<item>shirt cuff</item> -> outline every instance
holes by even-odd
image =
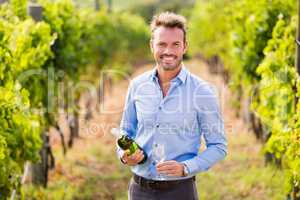
[[[208,169],[209,168],[205,169],[201,167],[200,167],[198,162],[197,157],[181,162],[187,166],[188,174],[188,176],[192,175],[196,175],[199,172],[203,171],[207,171]]]
[[[128,164],[122,160],[122,158],[125,152],[124,150],[118,147],[117,151],[118,157],[123,164]]]

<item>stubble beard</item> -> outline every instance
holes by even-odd
[[[159,66],[162,67],[163,70],[168,71],[172,71],[176,69],[181,65],[182,59],[177,60],[174,64],[164,64],[163,61],[160,60],[158,63]]]

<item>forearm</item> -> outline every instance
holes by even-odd
[[[187,167],[189,172],[189,175],[194,175],[200,172],[206,171],[219,161],[224,159],[227,154],[227,152],[226,145],[222,144],[218,144],[207,147],[201,154],[200,154],[191,159],[181,162],[185,164],[186,164]]]

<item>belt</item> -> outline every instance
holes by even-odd
[[[135,174],[133,174],[133,180],[142,187],[144,188],[151,189],[160,190],[164,190],[173,188],[177,185],[187,182],[191,181],[195,181],[195,176],[194,176],[190,178],[178,180],[163,180],[159,181],[147,179],[143,177],[139,176]]]

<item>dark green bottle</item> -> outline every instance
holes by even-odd
[[[129,150],[129,155],[130,155],[134,154],[139,148],[142,152],[143,151],[144,156],[143,160],[138,163],[139,164],[144,164],[147,159],[147,155],[139,145],[132,139],[128,136],[121,133],[122,131],[118,128],[113,128],[112,130],[111,128],[111,132],[117,139],[117,143],[119,147],[123,150]]]

